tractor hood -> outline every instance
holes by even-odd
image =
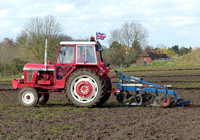
[[[23,70],[30,70],[41,71],[45,71],[45,65],[43,64],[35,64],[29,63],[25,65],[24,66]],[[47,65],[47,71],[54,71],[54,65]]]

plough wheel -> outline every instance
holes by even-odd
[[[141,105],[143,101],[143,98],[141,94],[139,94],[135,96],[136,103],[137,105]]]
[[[160,96],[160,98],[158,99],[158,103],[163,107],[169,107],[171,103],[171,99],[169,95],[166,95],[165,102],[164,99],[164,95]]]

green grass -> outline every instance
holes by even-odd
[[[123,67],[119,68],[116,68],[116,70],[122,71],[137,70],[155,70],[162,69],[160,70],[168,68],[166,69],[187,69],[200,68],[200,62],[199,65],[191,65],[193,64],[189,65],[183,65],[169,66],[164,66],[166,65],[162,66],[163,65],[159,66],[155,66],[147,65],[145,66],[135,65],[125,68],[121,68]],[[114,72],[114,69],[111,69],[111,72]]]
[[[128,73],[124,72],[124,74],[130,75],[130,74],[132,75],[134,73],[134,75],[149,75],[147,76],[154,75],[160,75],[164,76],[169,75],[195,75],[200,74],[200,70],[183,70],[179,71],[181,70],[168,71],[164,71],[160,70],[162,71],[137,71],[132,73],[133,72],[129,73],[131,72]]]
[[[151,69],[161,69],[166,68],[170,69],[170,68],[174,69],[179,68],[194,68],[198,67],[199,69],[200,65],[200,61],[199,56],[200,58],[200,52],[196,51],[194,51],[194,52],[186,54],[186,55],[178,57],[172,58],[168,61],[156,61],[158,60],[153,61],[148,65],[134,65],[130,67],[126,68],[117,68],[115,69],[120,71],[133,70],[138,70],[142,69],[140,70]]]
[[[199,51],[195,51],[190,53],[189,53],[181,57],[175,58],[174,61],[177,65],[194,65],[192,66],[197,65],[199,66],[200,64],[200,58],[199,60],[200,56],[200,52]]]
[[[67,124],[63,126],[62,129],[63,130],[67,130],[65,129],[69,130],[74,128],[74,126],[71,126]]]
[[[41,113],[34,116],[37,118],[43,118],[45,115]]]
[[[193,83],[189,83],[191,84],[185,83],[173,84],[173,87],[182,88],[196,88],[200,87],[200,82],[197,82]]]
[[[25,115],[33,117],[32,116],[38,115],[34,113],[25,113]]]
[[[0,105],[0,111],[6,110],[6,107],[4,105]]]

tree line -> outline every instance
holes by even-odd
[[[58,45],[60,41],[65,40],[74,40],[69,36],[62,33],[62,28],[60,24],[56,20],[53,16],[47,15],[49,16],[41,17],[36,17],[29,20],[25,25],[23,29],[19,35],[17,36],[15,42],[13,39],[5,38],[4,39],[4,40],[0,42],[0,76],[17,75],[15,74],[21,73],[23,68],[24,64],[29,63],[44,63],[44,53],[45,39],[48,39],[48,59],[52,61],[52,62],[56,60],[55,59],[59,45]]]
[[[8,38],[4,38],[0,43],[0,76],[16,75],[17,74],[22,73],[22,69],[25,63],[44,63],[44,53],[45,39],[48,39],[48,59],[54,62],[56,57],[57,51],[59,46],[59,42],[64,40],[67,41],[75,40],[72,37],[62,33],[62,28],[61,24],[57,21],[55,17],[50,15],[42,17],[35,17],[31,19],[27,22],[22,30],[15,40]],[[110,62],[113,66],[122,67],[129,67],[130,65],[135,63],[142,51],[149,47],[153,50],[157,50],[162,49],[171,56],[176,55],[182,55],[188,53],[190,50],[184,47],[178,48],[180,47],[176,45],[169,48],[165,47],[163,48],[154,48],[146,45],[148,36],[148,32],[140,23],[132,22],[131,23],[125,22],[121,28],[110,31],[109,47],[104,47],[103,57],[106,62]],[[81,39],[76,39],[77,40]]]
[[[120,29],[118,29],[111,31],[111,35],[109,48],[104,48],[105,52],[104,54],[107,61],[112,63],[111,64],[117,67],[128,67],[136,63],[136,61],[139,57],[143,51],[148,50],[152,51],[154,53],[161,53],[167,54],[168,57],[177,57],[182,56],[192,51],[192,47],[188,48],[184,47],[185,46],[180,47],[177,45],[171,46],[173,47],[168,47],[163,45],[159,47],[154,48],[154,47],[147,45],[148,31],[139,23],[132,22],[130,23],[124,23]]]

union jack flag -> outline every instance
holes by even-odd
[[[104,40],[105,37],[106,39],[106,34],[104,33],[96,32],[96,40],[100,40],[98,39]]]

